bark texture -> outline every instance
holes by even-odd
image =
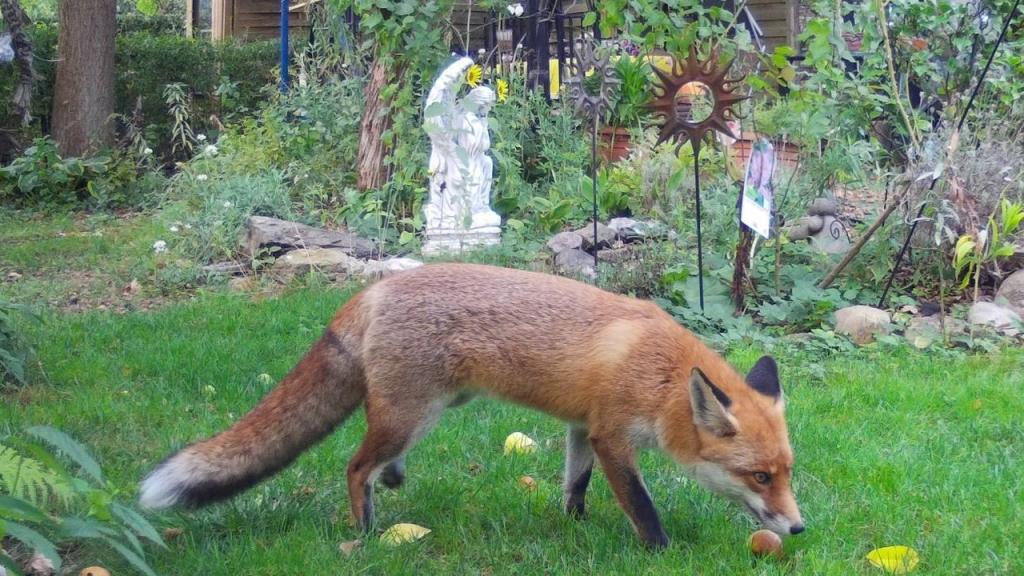
[[[383,99],[381,93],[392,76],[391,66],[379,57],[374,59],[368,74],[367,84],[364,89],[365,105],[360,130],[360,140],[357,161],[358,172],[357,185],[360,190],[367,190],[381,187],[387,182],[387,170],[384,162],[388,151],[383,141],[383,135],[391,126],[390,102]],[[401,71],[395,71],[394,77],[401,77]]]
[[[113,142],[113,115],[115,103],[115,60],[116,0],[60,0],[58,12],[59,24],[58,53],[53,110],[53,135],[62,154],[66,156],[81,156]]]

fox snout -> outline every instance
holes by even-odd
[[[777,506],[770,505],[768,501],[771,495],[767,498],[757,495],[746,496],[743,500],[745,505],[755,518],[761,522],[766,528],[782,536],[800,534],[806,529],[793,495],[787,492],[776,499],[781,500]]]

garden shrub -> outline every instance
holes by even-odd
[[[22,155],[0,170],[0,200],[18,205],[41,208],[54,208],[80,205],[88,208],[105,209],[109,208],[140,207],[150,201],[162,184],[163,178],[157,173],[152,172],[143,164],[137,164],[130,153],[116,150],[101,153],[88,158],[63,158],[50,138],[38,138]]]
[[[188,87],[192,105],[190,122],[196,131],[205,133],[216,127],[210,116],[216,115],[223,123],[231,118],[258,109],[263,99],[262,90],[274,80],[274,68],[277,62],[277,43],[272,41],[254,42],[228,41],[215,43],[173,35],[138,32],[117,36],[116,71],[116,113],[123,117],[131,117],[138,106],[145,129],[146,138],[159,154],[169,153],[172,121],[164,103],[163,90],[167,84],[181,83]],[[40,21],[29,28],[35,55],[34,67],[37,75],[31,113],[36,122],[29,130],[22,129],[11,114],[10,97],[17,83],[17,69],[12,66],[0,67],[0,117],[8,127],[28,141],[49,131],[55,76],[57,25]]]
[[[282,172],[270,170],[257,174],[230,174],[221,176],[190,172],[182,173],[178,178],[177,187],[185,191],[184,206],[169,209],[167,214],[171,219],[178,218],[182,224],[179,229],[181,248],[192,258],[203,263],[234,258],[239,244],[239,237],[248,218],[255,215],[294,220],[297,218]]]

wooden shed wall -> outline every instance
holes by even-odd
[[[280,33],[280,0],[214,0],[212,7],[212,39],[222,39],[230,37],[257,39],[278,37]],[[293,32],[305,30],[308,22],[306,10],[291,10],[289,18],[289,30]]]
[[[761,29],[768,51],[772,50],[776,45],[787,44],[795,47],[798,33],[796,21],[797,0],[749,0],[747,5]]]

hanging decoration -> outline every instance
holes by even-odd
[[[737,138],[727,123],[740,117],[733,107],[750,97],[735,93],[742,83],[743,76],[730,78],[728,74],[734,60],[722,64],[718,52],[713,50],[707,59],[701,60],[694,45],[685,62],[672,58],[669,72],[654,68],[659,81],[655,88],[655,99],[646,107],[663,120],[657,143],[672,141],[676,143],[677,154],[684,142],[690,142],[694,159],[696,229],[697,233],[700,306],[704,311],[704,297],[699,159],[702,141],[708,132],[717,131],[733,138]]]
[[[610,61],[608,53],[600,50],[593,43],[583,43],[577,50],[575,72],[571,77],[565,80],[566,94],[580,116],[591,122],[592,134],[591,182],[593,201],[592,215],[593,227],[594,271],[597,272],[599,245],[598,241],[597,166],[597,136],[600,122],[609,112],[614,104],[621,81]]]

